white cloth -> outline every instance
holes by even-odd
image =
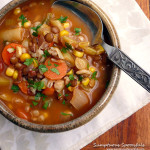
[[[47,134],[42,133],[38,133],[26,130],[19,127],[6,120],[3,116],[0,116],[0,147],[4,150],[68,150],[76,150],[81,148],[86,145],[93,140],[121,121],[125,119],[131,115],[139,109],[150,102],[150,94],[129,77],[123,72],[122,72],[120,81],[117,89],[110,102],[98,116],[88,123],[74,130],[61,133]],[[150,73],[150,66],[149,68],[150,60],[149,58],[150,54],[150,24],[148,20],[134,0],[92,0],[103,9],[112,21],[118,33],[120,39],[122,50],[126,53],[141,66],[148,72]],[[11,0],[0,0],[0,7],[2,7]]]

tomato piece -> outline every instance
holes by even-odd
[[[18,84],[18,85],[21,91],[25,94],[27,94],[28,90],[28,82],[27,81],[23,81]]]
[[[57,80],[61,79],[66,75],[67,71],[67,66],[65,62],[66,61],[58,60],[57,62],[53,62],[49,57],[45,62],[45,64],[48,69],[49,70],[44,73],[45,77],[46,77],[51,80]]]
[[[47,88],[42,91],[42,93],[48,96],[49,96],[53,95],[55,90],[54,91],[54,87],[50,87],[52,88]]]
[[[6,65],[10,65],[10,58],[13,57],[14,53],[15,55],[16,49],[17,46],[21,47],[23,46],[15,43],[11,43],[11,44],[5,46],[2,52],[2,56],[3,60]],[[14,51],[11,53],[10,53],[6,50],[9,48],[14,48]]]

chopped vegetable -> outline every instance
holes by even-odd
[[[69,94],[65,94],[66,97],[70,95]]]
[[[47,88],[42,91],[42,93],[48,96],[50,96],[54,94],[54,88],[52,86],[51,88]]]
[[[56,67],[60,66],[58,64],[54,64],[55,68]]]
[[[49,101],[45,101],[44,105],[43,106],[44,109],[47,109],[49,105]]]
[[[51,68],[50,70],[58,75],[60,75],[59,71],[55,68]]]
[[[38,29],[43,25],[41,24],[35,27],[30,28],[32,29],[36,32],[34,32],[31,34],[36,37],[38,36]]]
[[[15,85],[12,85],[11,88],[11,90],[15,93],[19,92],[20,89],[19,86]]]
[[[90,80],[89,78],[85,78],[82,80],[82,84],[85,86],[87,86],[89,84]]]
[[[33,62],[33,60],[36,60],[37,62],[37,60],[33,58],[28,58],[30,59],[26,59],[24,63],[25,65],[30,66]]]
[[[40,65],[39,68],[44,74],[47,70],[48,72],[48,67],[47,69],[46,65]]]
[[[20,60],[23,62],[27,60],[29,61],[30,60],[31,62],[31,58],[32,59],[32,63],[33,62],[33,58],[32,58],[31,57],[30,54],[26,53],[24,53],[20,56]]]
[[[72,80],[74,80],[74,75],[72,73],[70,76],[69,74],[69,79]]]
[[[10,77],[12,77],[15,71],[15,69],[11,67],[8,67],[6,70],[6,75]]]
[[[5,30],[0,32],[0,39],[4,40],[5,41],[11,41],[9,42],[13,41],[11,42],[16,41],[22,41],[22,40],[24,36],[24,31],[26,31],[22,28],[13,28],[15,29],[11,29]]]
[[[97,71],[93,72],[93,73],[91,78],[95,80],[97,80],[96,75],[97,75]]]
[[[87,65],[87,69],[89,69],[89,62]],[[90,71],[91,71],[91,70],[90,69]]]
[[[68,17],[67,16],[65,17],[62,16],[58,19],[61,23],[65,23]]]
[[[68,36],[69,34],[70,33],[66,30],[62,30],[61,32],[60,30],[60,37],[64,36]]]
[[[48,51],[46,50],[45,49],[43,56],[45,57],[49,57],[50,55]]]
[[[30,84],[29,87],[32,87],[37,90],[40,91],[42,90],[44,86],[44,82],[42,81],[38,81],[40,82],[34,82],[34,84]]]
[[[6,65],[10,65],[10,61],[11,57],[15,54],[15,51],[14,51],[11,53],[10,54],[7,50],[8,48],[12,48],[16,49],[17,45],[18,46],[22,47],[23,46],[15,43],[11,43],[11,44],[5,46],[2,52],[2,56],[3,60]]]
[[[66,41],[65,46],[67,47],[64,47],[60,50],[64,53],[67,53],[68,50],[72,50],[72,46],[68,43]]]
[[[18,85],[21,91],[25,94],[27,94],[28,88],[28,82],[27,81],[23,81],[18,84]]]
[[[62,103],[64,106],[66,103],[66,101],[64,99]]]
[[[82,81],[83,79],[83,78],[80,74],[78,77],[78,81]]]
[[[87,95],[81,90],[77,88],[75,88],[73,92],[73,96],[70,102],[77,110],[83,109],[82,108],[89,103],[89,99]]]
[[[79,35],[81,31],[81,28],[75,28],[74,31],[75,31],[75,35]]]
[[[38,102],[32,101],[32,102],[34,106],[38,105]]]
[[[27,22],[28,22],[28,21],[24,15],[22,14],[19,18],[22,22],[21,23],[24,28],[24,23]]]
[[[61,115],[68,116],[68,115],[73,116],[73,114],[72,114],[61,112]]]
[[[48,71],[44,73],[45,77],[46,77],[51,80],[58,80],[62,78],[66,75],[67,71],[67,66],[65,62],[61,60],[58,60],[57,63],[52,61],[51,59],[47,59],[45,62],[45,64],[48,69]],[[53,65],[56,64],[58,65],[56,70],[56,67]],[[51,66],[47,65],[50,64],[51,64]]]
[[[68,83],[66,86],[67,88],[71,86],[71,83]]]
[[[78,50],[73,50],[73,54],[77,57],[83,57],[84,53],[85,52],[76,51]]]
[[[79,70],[86,69],[87,69],[88,63],[88,61],[84,58],[82,58],[76,57],[75,61],[75,65]]]
[[[39,100],[41,97],[44,101],[45,99],[47,96],[44,94],[42,93],[37,93],[35,96],[35,100]]]

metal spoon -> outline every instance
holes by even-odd
[[[132,60],[118,48],[111,46],[104,42],[103,29],[103,23],[99,15],[92,9],[85,5],[78,2],[72,1],[61,0],[54,2],[54,5],[60,5],[70,10],[79,17],[89,26],[93,36],[92,45],[97,44],[101,44],[105,50],[107,54],[109,59],[116,65],[126,73],[133,79],[149,92],[150,92],[150,75],[140,67]]]

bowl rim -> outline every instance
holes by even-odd
[[[44,125],[32,123],[17,117],[14,115],[12,113],[3,103],[4,102],[0,102],[0,113],[7,119],[13,123],[23,128],[33,131],[49,133],[61,132],[71,130],[83,125],[91,120],[99,114],[108,103],[110,100],[112,96],[115,91],[119,81],[120,77],[120,69],[114,65],[113,66],[111,78],[111,79],[107,88],[103,95],[100,99],[89,111],[85,113],[81,116],[75,119],[65,123],[53,125]],[[90,7],[96,11],[101,17],[110,35],[112,42],[113,46],[120,48],[120,42],[115,28],[111,21],[102,9],[93,2],[90,0],[73,0],[82,3]],[[0,18],[1,18],[9,11],[18,5],[29,0],[13,0],[3,7],[0,11],[1,13]]]

